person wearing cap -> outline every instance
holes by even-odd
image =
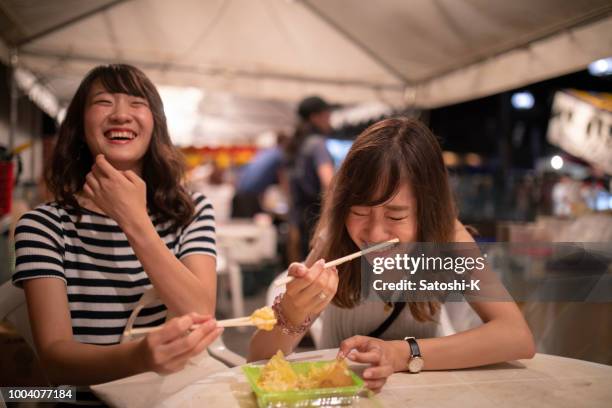
[[[290,222],[294,231],[299,231],[299,254],[295,255],[301,260],[305,258],[309,252],[309,244],[311,235],[320,213],[322,196],[328,188],[334,174],[334,166],[332,157],[326,147],[326,138],[332,131],[330,120],[331,107],[323,98],[316,96],[311,96],[304,99],[299,103],[297,112],[300,120],[293,137],[288,146],[286,154],[291,198]]]

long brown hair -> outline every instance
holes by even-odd
[[[325,200],[323,212],[314,238],[324,234],[321,257],[325,259],[334,259],[359,250],[349,235],[345,224],[352,206],[379,206],[391,200],[397,193],[402,183],[409,182],[415,197],[417,208],[417,242],[448,242],[452,240],[456,215],[456,211],[440,146],[436,138],[426,126],[416,119],[399,117],[380,121],[367,128],[355,141],[334,179],[333,184]],[[359,259],[338,266],[339,284],[333,303],[341,308],[351,308],[358,304],[361,288]],[[435,302],[409,302],[408,307],[417,321],[432,320],[440,306]]]
[[[80,213],[80,207],[75,196],[83,187],[86,176],[93,164],[93,157],[85,142],[84,115],[87,98],[93,84],[97,81],[110,93],[123,93],[147,99],[153,117],[154,127],[149,147],[143,158],[142,176],[147,186],[147,206],[158,222],[171,221],[173,230],[186,225],[194,214],[194,202],[181,184],[184,173],[184,163],[182,154],[174,147],[169,136],[162,100],[156,88],[140,69],[123,63],[96,67],[91,70],[82,81],[70,103],[65,118],[60,127],[58,140],[45,178],[48,188],[59,203],[73,207]]]

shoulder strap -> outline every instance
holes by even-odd
[[[393,310],[391,313],[377,328],[368,334],[369,337],[373,337],[378,338],[387,330],[396,319],[406,306],[406,302],[395,302]]]

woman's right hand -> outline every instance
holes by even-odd
[[[331,301],[334,297],[336,293],[338,285],[338,272],[336,267],[324,268],[325,261],[321,259],[308,269],[304,264],[298,263],[292,263],[288,269],[288,274],[296,278],[286,285],[286,291],[281,302],[282,312],[293,325],[301,325],[309,316],[313,317],[319,314]]]
[[[191,313],[172,319],[164,324],[161,329],[149,333],[140,343],[138,348],[139,356],[145,371],[153,371],[163,375],[179,371],[183,369],[191,357],[198,355],[222,333],[223,328],[217,328],[215,319],[210,316],[205,316],[195,313]],[[189,332],[190,327],[195,324],[201,325],[193,331]]]

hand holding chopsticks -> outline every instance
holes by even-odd
[[[394,245],[394,244],[399,243],[399,238],[395,238],[388,241],[383,242],[366,249],[362,250],[332,261],[325,263],[324,268],[334,267],[354,259],[375,251],[381,250]],[[274,286],[280,286],[285,285],[292,281],[295,278],[292,276],[287,276],[286,278],[280,279],[274,283]]]
[[[217,327],[229,327],[254,326],[264,330],[271,330],[276,323],[276,319],[274,313],[270,307],[264,307],[259,309],[258,309],[249,316],[217,321]],[[126,333],[130,336],[143,335],[160,329],[164,326],[158,326],[154,327],[135,328]],[[200,327],[200,324],[195,324],[189,327],[189,331],[193,331]]]
[[[276,323],[276,319],[274,313],[270,307],[265,307],[257,310],[250,316],[217,321],[217,327],[229,327],[252,326],[256,326],[260,329],[267,330],[271,330]],[[334,267],[354,259],[372,252],[381,250],[390,247],[399,242],[398,237],[390,240],[332,261],[325,263],[323,269]],[[137,328],[129,330],[126,334],[130,336],[146,334],[160,329],[162,326],[153,327]],[[292,276],[288,276],[274,283],[275,286],[281,286],[290,282],[295,278]],[[200,325],[196,324],[189,327],[190,331],[196,330]],[[318,295],[323,299],[323,294]]]

